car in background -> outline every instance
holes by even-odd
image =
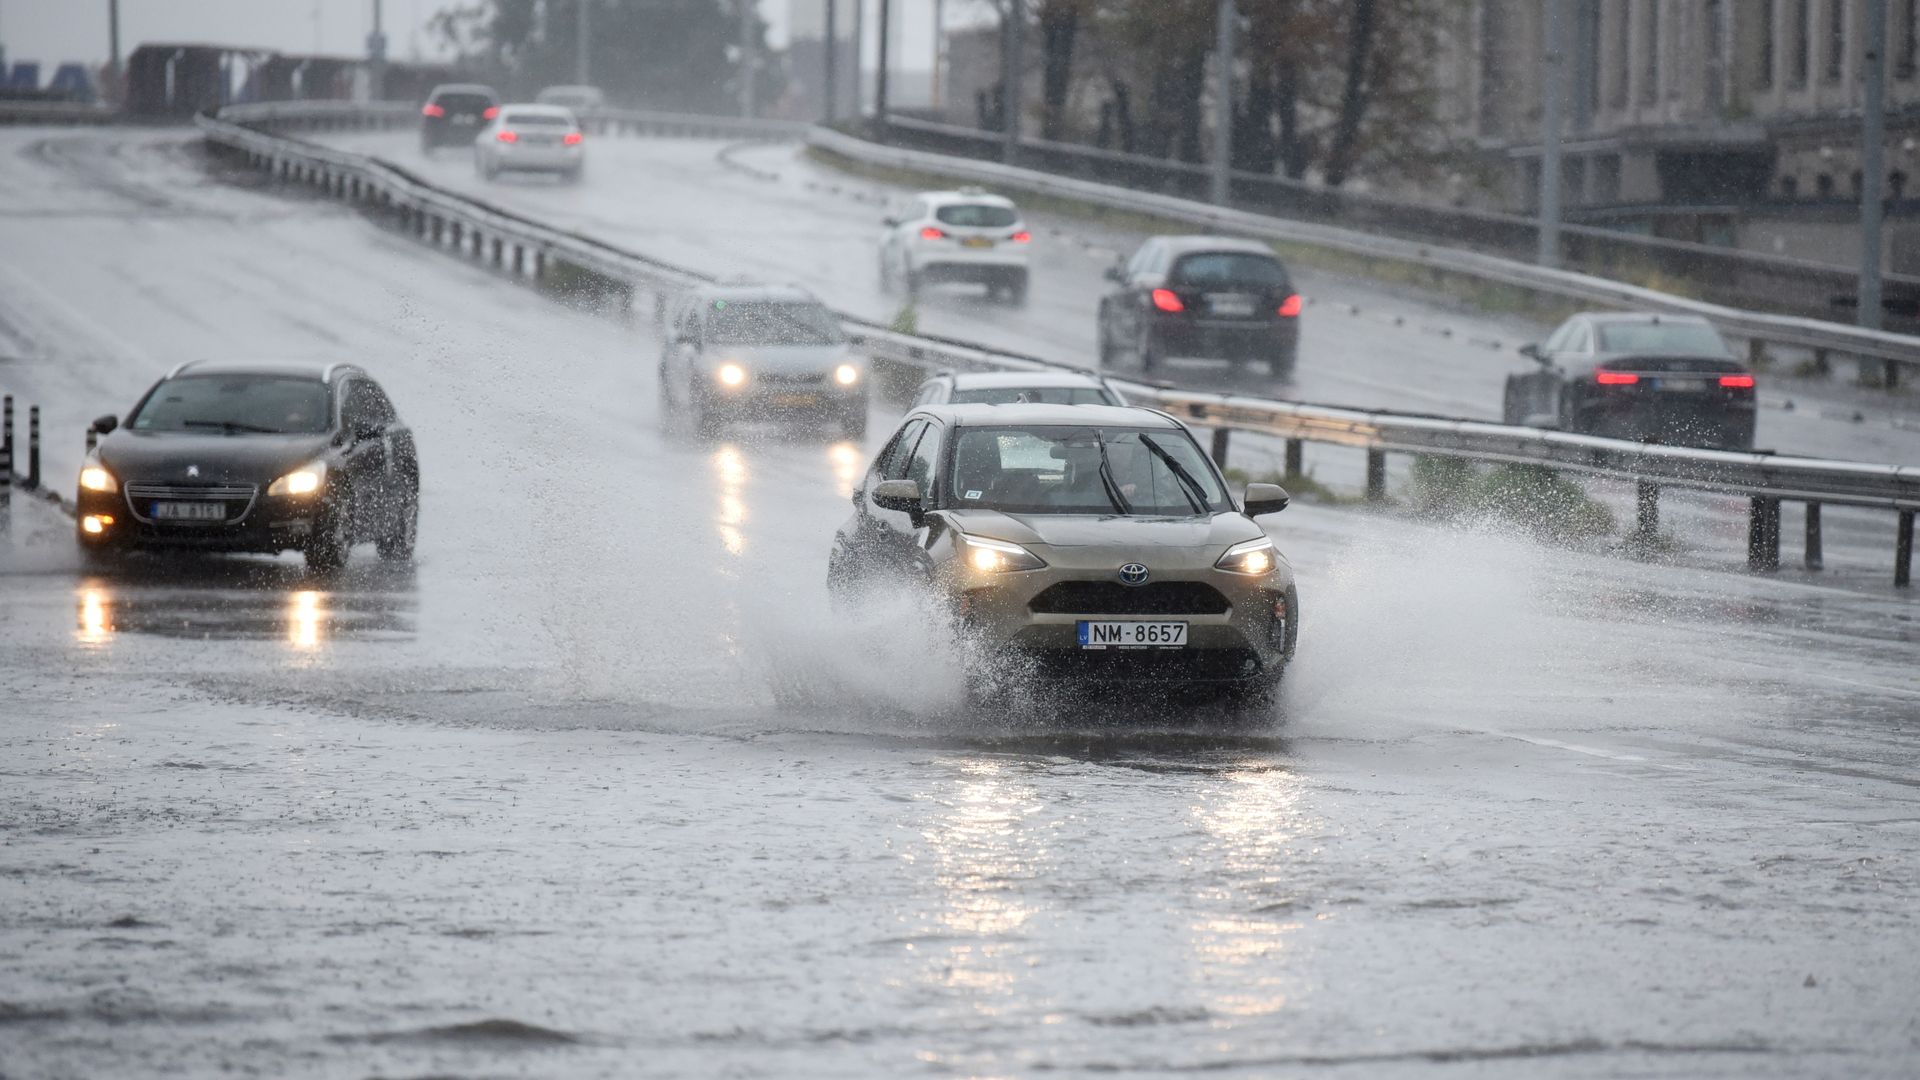
[[[955,191],[927,192],[914,196],[886,217],[880,245],[880,277],[883,288],[903,288],[916,295],[923,285],[942,281],[986,285],[989,295],[1015,305],[1025,304],[1028,293],[1031,234],[1013,201],[969,188]]]
[[[469,147],[484,127],[497,116],[500,96],[490,87],[479,84],[442,84],[434,88],[423,105],[420,138],[422,152],[428,154],[440,147]]]
[[[97,557],[145,548],[275,553],[297,549],[315,572],[338,570],[356,543],[372,540],[385,560],[411,559],[417,533],[419,472],[415,441],[382,388],[362,369],[345,363],[197,362],[176,367],[144,394],[124,420],[104,415],[92,425],[102,436],[77,478],[77,537],[83,551]]]
[[[1756,376],[1750,367],[1738,359],[1710,321],[1697,316],[1650,313],[1581,313],[1568,318],[1544,343],[1521,346],[1520,352],[1537,363],[1534,370],[1507,376],[1503,398],[1503,418],[1506,423],[1555,428],[1573,433],[1714,449],[1752,450],[1757,418]]]
[[[579,182],[584,170],[584,136],[573,113],[562,107],[534,104],[511,104],[502,106],[474,143],[475,168],[482,177],[490,180],[507,171],[554,173],[568,182]]]
[[[1126,406],[1126,400],[1095,373],[1062,370],[1023,372],[1004,371],[963,373],[947,370],[938,372],[920,385],[913,400],[913,405],[962,404],[1093,404]]]
[[[577,115],[588,111],[606,108],[606,97],[599,88],[585,85],[558,85],[547,87],[539,91],[535,98],[536,103],[561,107],[571,110]]]
[[[868,422],[869,372],[865,358],[854,353],[837,317],[808,291],[794,286],[742,283],[704,285],[681,296],[667,308],[659,373],[664,409],[681,411],[698,433],[708,436],[734,420],[812,419],[835,422],[848,438],[864,438]]]
[[[1148,239],[1131,258],[1110,268],[1105,275],[1111,286],[1099,304],[1096,329],[1101,366],[1110,369],[1125,355],[1143,372],[1151,372],[1167,357],[1225,359],[1237,367],[1254,362],[1266,364],[1275,380],[1290,381],[1297,356],[1302,299],[1295,291],[1286,268],[1265,243],[1214,236],[1167,236]]]
[[[854,602],[863,592],[922,587],[959,630],[975,695],[990,700],[1017,689],[1086,684],[1146,685],[1224,691],[1237,706],[1266,706],[1297,644],[1298,596],[1291,569],[1254,517],[1285,509],[1289,495],[1275,484],[1252,484],[1237,504],[1218,470],[1183,424],[1153,409],[1082,405],[944,405],[912,409],[880,452],[853,496],[856,511],[837,533],[828,561],[828,587],[840,603]]]

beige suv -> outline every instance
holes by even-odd
[[[1017,404],[926,406],[912,410],[878,456],[855,495],[856,512],[838,532],[829,562],[828,583],[838,602],[904,581],[926,588],[963,631],[975,694],[986,697],[1064,680],[1209,686],[1227,691],[1235,704],[1257,708],[1267,703],[1297,642],[1297,597],[1291,568],[1253,517],[1285,509],[1289,495],[1275,484],[1250,484],[1240,506],[1186,428],[1166,414],[1143,408]]]

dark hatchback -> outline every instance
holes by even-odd
[[[446,84],[435,87],[422,107],[421,146],[423,154],[444,146],[470,147],[481,129],[499,114],[499,96],[492,88],[477,84]]]
[[[77,491],[78,539],[84,551],[97,557],[143,547],[273,553],[298,549],[317,572],[342,567],[355,543],[373,540],[384,559],[409,560],[418,526],[418,463],[414,438],[379,385],[365,371],[348,364],[198,363],[177,367],[145,394],[123,423],[108,415],[94,422],[102,437],[82,468]]]
[[[1152,371],[1166,356],[1223,359],[1236,365],[1263,361],[1277,380],[1290,380],[1295,365],[1302,300],[1293,288],[1288,271],[1267,246],[1256,242],[1211,236],[1175,236],[1151,238],[1128,260],[1109,269],[1106,276],[1113,286],[1100,302],[1096,328],[1102,367],[1111,368],[1124,353],[1143,371]]]

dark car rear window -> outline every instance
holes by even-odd
[[[484,95],[461,92],[440,94],[433,100],[449,112],[474,113],[483,112],[494,105],[494,100]]]
[[[1729,355],[1729,350],[1714,328],[1704,323],[1686,322],[1650,323],[1602,323],[1599,330],[1601,352],[1642,352],[1721,357]]]
[[[936,218],[943,223],[964,227],[1007,227],[1016,223],[1019,215],[1013,210],[1004,206],[976,204],[952,204],[938,207],[935,211]]]
[[[1251,288],[1284,287],[1288,285],[1288,274],[1276,258],[1251,253],[1235,252],[1208,252],[1185,255],[1175,262],[1170,275],[1172,283],[1203,288],[1234,287]]]

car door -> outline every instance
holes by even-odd
[[[1543,352],[1549,363],[1541,373],[1545,390],[1542,396],[1542,410],[1564,422],[1579,408],[1583,378],[1592,368],[1596,343],[1595,330],[1590,320],[1576,317],[1566,323],[1565,334],[1550,340]]]
[[[924,519],[916,521],[914,515],[896,511],[879,511],[884,515],[886,560],[908,580],[919,583],[931,578],[931,564],[923,541],[928,531]],[[920,491],[924,505],[931,507],[937,502],[940,455],[944,440],[944,428],[939,422],[929,420],[910,453],[904,456],[904,478],[913,482]]]
[[[417,450],[411,430],[399,417],[384,389],[371,379],[361,379],[360,384],[365,387],[371,409],[381,431],[383,476],[380,486],[381,496],[379,515],[383,526],[390,527],[400,522],[399,515],[407,513],[416,493],[418,469]]]
[[[387,500],[390,464],[384,423],[370,382],[356,377],[349,380],[343,389],[340,430],[344,443],[339,454],[350,498],[347,510],[353,535],[357,538],[373,535],[380,525],[380,514]]]
[[[904,478],[912,450],[926,428],[927,421],[918,417],[909,417],[875,457],[860,485],[851,493],[854,515],[842,529],[839,538],[848,555],[862,564],[871,565],[882,557],[888,526],[884,516],[890,513],[874,504],[871,492],[883,480]]]
[[[1538,358],[1527,371],[1513,377],[1518,390],[1521,416],[1555,415],[1558,406],[1560,374],[1555,357],[1567,347],[1579,323],[1578,319],[1570,319],[1560,325],[1538,348]]]
[[[1145,328],[1151,292],[1158,282],[1155,271],[1165,269],[1165,245],[1157,241],[1150,241],[1144,245],[1126,267],[1120,300],[1115,306],[1124,321],[1115,337],[1119,342],[1138,342]]]

